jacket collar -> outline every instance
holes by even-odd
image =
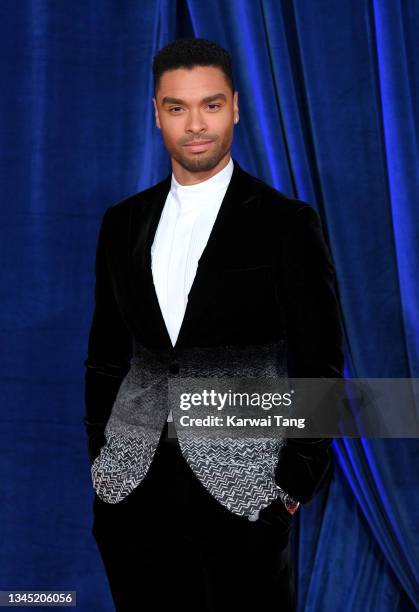
[[[163,208],[171,186],[171,171],[163,180],[141,193],[141,207],[143,211],[140,224],[132,224],[135,232],[131,277],[133,296],[143,329],[147,330],[147,337],[153,344],[175,351],[181,347],[196,329],[205,312],[205,306],[212,290],[212,279],[220,267],[232,236],[236,230],[238,217],[241,213],[241,207],[248,204],[258,196],[255,186],[255,178],[241,168],[237,161],[233,158],[234,166],[232,175],[205,248],[199,260],[195,277],[189,295],[185,313],[176,343],[173,348],[160,307],[154,285],[151,266],[151,248]]]

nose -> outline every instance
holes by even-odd
[[[191,111],[188,118],[185,128],[185,130],[189,133],[199,134],[206,130],[207,127],[205,119],[199,111],[195,112]]]

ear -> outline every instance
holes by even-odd
[[[153,99],[152,97],[155,113],[156,128],[161,129],[158,112],[157,103],[155,98],[153,95]]]
[[[234,122],[234,123],[238,123],[239,119],[238,97],[238,92],[239,91],[235,91],[234,93],[233,100]]]

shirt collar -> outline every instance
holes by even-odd
[[[208,179],[199,183],[192,185],[181,185],[176,179],[172,171],[171,186],[171,193],[178,203],[182,206],[186,204],[194,202],[198,206],[203,197],[207,199],[221,191],[226,189],[230,181],[233,172],[234,164],[231,156],[229,161],[225,167],[217,173]]]

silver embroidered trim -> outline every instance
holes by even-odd
[[[105,443],[92,465],[91,472],[94,489],[100,498],[109,503],[118,503],[136,488],[144,478],[150,466],[169,412],[168,393],[168,368],[170,354],[165,350],[150,349],[135,341],[134,354],[130,369],[121,384],[105,429]],[[252,518],[259,511],[279,496],[280,490],[274,479],[275,467],[280,459],[280,451],[285,439],[258,438],[206,437],[179,430],[178,437],[182,454],[198,478],[216,500],[233,513]],[[228,377],[239,376],[281,377],[287,374],[284,365],[285,345],[280,341],[261,345],[241,346],[182,348],[178,355],[183,377]]]
[[[236,514],[249,517],[266,506],[279,496],[279,489],[274,480],[274,473],[283,440],[260,438],[245,438],[237,439],[229,437],[217,438],[207,438],[188,435],[179,430],[178,435],[180,447],[185,458],[201,482],[215,499],[230,511]]]

